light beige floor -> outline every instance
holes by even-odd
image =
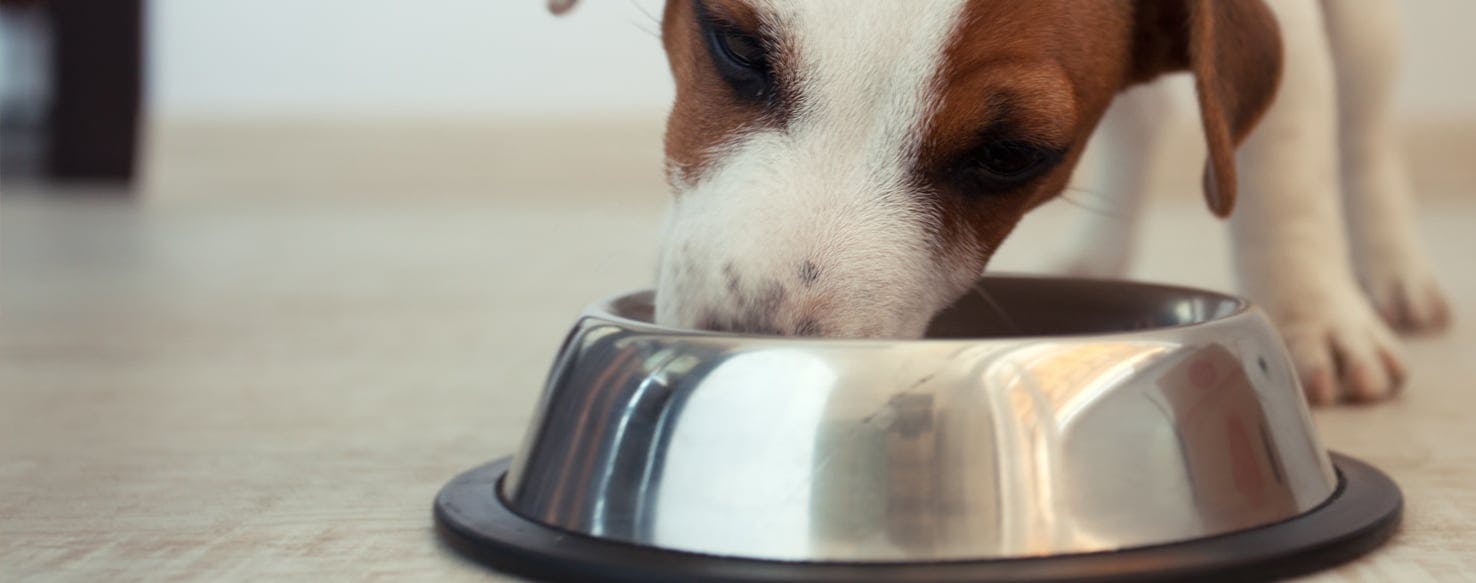
[[[584,302],[646,284],[661,197],[613,193],[606,197],[412,196],[257,197],[239,186],[217,196],[159,197],[135,203],[80,193],[51,197],[23,187],[6,189],[0,228],[0,579],[143,580],[293,577],[483,580],[487,572],[443,550],[433,535],[429,504],[438,487],[457,472],[515,449],[556,344]],[[1445,196],[1425,208],[1423,224],[1458,310],[1458,325],[1447,336],[1410,343],[1415,378],[1404,398],[1381,406],[1319,410],[1316,420],[1329,446],[1372,462],[1394,475],[1408,495],[1405,526],[1389,547],[1327,576],[1333,581],[1456,580],[1476,574],[1476,263],[1476,200]],[[1205,212],[1186,201],[1158,207],[1150,217],[1141,277],[1218,287],[1229,284],[1223,241]],[[1034,219],[1008,246],[998,264],[1006,269],[1038,266],[1078,207],[1060,204]]]

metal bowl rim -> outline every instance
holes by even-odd
[[[926,345],[967,342],[1007,341],[1012,342],[1065,338],[1076,339],[1099,338],[1108,339],[1149,336],[1161,332],[1226,325],[1258,312],[1257,308],[1244,298],[1221,292],[1192,287],[1124,279],[1056,277],[1016,273],[991,273],[981,278],[1054,282],[1075,282],[1100,283],[1144,290],[1156,290],[1200,297],[1235,305],[1229,313],[1201,321],[1131,330],[1003,336],[986,336],[903,338],[859,338],[809,337],[766,334],[720,332],[689,328],[668,327],[620,315],[616,307],[619,302],[653,294],[655,290],[645,289],[612,295],[587,306],[579,319],[598,319],[634,332],[671,337],[738,339],[775,343],[854,346],[885,344]]]

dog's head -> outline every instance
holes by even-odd
[[[1274,19],[1261,0],[942,0],[856,2],[851,0],[667,0],[662,36],[678,91],[666,135],[667,173],[676,198],[666,226],[657,289],[657,320],[667,325],[762,333],[843,336],[918,336],[934,314],[969,288],[999,244],[1028,210],[1059,194],[1101,115],[1118,91],[1172,70],[1194,72],[1209,151],[1204,192],[1213,212],[1228,215],[1235,197],[1234,148],[1272,101],[1280,72],[1280,44]],[[566,9],[572,0],[550,0]]]

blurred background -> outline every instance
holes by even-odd
[[[52,208],[58,195],[85,193],[134,205],[97,207],[157,215],[243,204],[305,217],[311,209],[338,220],[357,212],[406,207],[425,214],[443,208],[471,208],[496,217],[544,209],[567,230],[516,243],[523,249],[560,250],[598,232],[598,222],[628,220],[630,229],[613,241],[590,241],[611,260],[572,264],[582,276],[561,280],[569,308],[610,288],[647,285],[656,226],[666,197],[661,171],[661,132],[673,91],[658,37],[661,0],[588,0],[564,19],[548,15],[542,0],[68,0],[1,0],[0,198],[13,211]],[[1466,194],[1475,182],[1476,77],[1464,62],[1476,49],[1466,24],[1476,20],[1476,3],[1465,0],[1404,0],[1405,64],[1397,101],[1404,150],[1420,197],[1430,199]],[[1179,77],[1179,103],[1161,116],[1183,143],[1167,150],[1183,158],[1159,165],[1152,190],[1169,204],[1198,205],[1198,173],[1204,153],[1187,79]],[[1036,215],[1104,212],[1088,186]],[[1008,247],[993,265],[1014,270],[1040,270],[1049,258]],[[488,249],[510,244],[511,233],[478,232]],[[1230,285],[1218,271],[1205,285]],[[1215,229],[1206,213],[1187,218]],[[15,248],[20,233],[13,232],[0,243]],[[478,214],[465,210],[447,218],[468,220]],[[621,274],[597,280],[609,264]],[[328,238],[302,242],[312,249]],[[473,261],[462,269],[488,269]]]
[[[43,174],[63,178],[126,178],[118,166],[71,171],[66,127],[89,126],[91,143],[104,139],[99,124],[137,112],[135,140],[136,152],[130,157],[111,144],[83,145],[81,156],[131,158],[136,193],[151,197],[232,195],[219,186],[261,188],[257,196],[339,195],[333,184],[345,163],[357,166],[352,195],[407,194],[404,190],[500,192],[515,186],[558,190],[569,177],[538,175],[587,151],[585,180],[610,174],[649,181],[659,166],[648,134],[656,132],[672,92],[657,38],[659,2],[597,1],[581,8],[575,18],[557,20],[547,14],[541,1],[491,2],[475,0],[397,1],[393,0],[249,1],[190,0],[52,2],[5,0],[0,93],[7,133],[6,179]],[[51,122],[49,131],[24,132]],[[362,165],[369,158],[394,163]]]
[[[516,450],[555,350],[581,308],[592,300],[650,284],[666,192],[661,173],[661,126],[673,92],[658,36],[660,0],[587,0],[565,19],[547,15],[543,0],[0,0],[0,492],[0,573],[81,579],[306,577],[483,580],[483,571],[450,557],[429,532],[428,503],[443,482],[463,469]],[[1392,469],[1475,467],[1469,459],[1446,464],[1444,444],[1469,425],[1446,400],[1469,393],[1470,348],[1476,340],[1476,279],[1469,276],[1476,173],[1475,1],[1405,0],[1406,63],[1398,100],[1403,145],[1423,207],[1419,224],[1450,287],[1460,328],[1440,340],[1412,341],[1415,382],[1403,400],[1376,408],[1327,410],[1317,416],[1330,444]],[[1232,289],[1225,239],[1200,201],[1198,175],[1204,159],[1195,108],[1183,101],[1162,116],[1183,142],[1151,188],[1161,199],[1146,219],[1137,278]],[[1085,189],[1035,212],[996,257],[992,268],[1033,271],[1047,267],[1069,221],[1086,213],[1113,214]],[[1429,518],[1413,505],[1406,545],[1423,558],[1438,549],[1459,557],[1448,533],[1468,516],[1418,529]],[[1416,500],[1469,500],[1468,480],[1440,473],[1399,475]]]
[[[541,0],[313,0],[126,0],[117,2],[5,0],[0,86],[8,149],[4,177],[14,180],[49,163],[55,175],[88,177],[90,167],[69,158],[101,157],[127,137],[103,136],[101,122],[120,135],[124,125],[109,118],[137,110],[136,193],[156,197],[234,195],[235,189],[256,189],[254,196],[404,195],[427,192],[495,195],[619,188],[659,196],[659,131],[672,91],[657,35],[660,0],[588,0],[567,19],[549,17]],[[1409,0],[1404,3],[1408,60],[1399,101],[1419,179],[1435,180],[1443,163],[1464,167],[1446,146],[1470,134],[1476,115],[1476,82],[1461,63],[1476,47],[1464,24],[1476,20],[1476,4],[1462,0]],[[21,137],[15,130],[49,121],[59,144]],[[1177,118],[1192,133],[1192,110],[1184,110]],[[116,167],[90,170],[99,175],[121,174]],[[341,176],[344,165],[354,166],[353,177]],[[46,151],[66,159],[44,161]]]

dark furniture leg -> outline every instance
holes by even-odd
[[[52,62],[53,98],[49,127],[48,173],[53,179],[117,182],[131,182],[135,174],[141,105],[141,89],[143,73],[143,0],[61,0],[47,3],[53,34]]]

